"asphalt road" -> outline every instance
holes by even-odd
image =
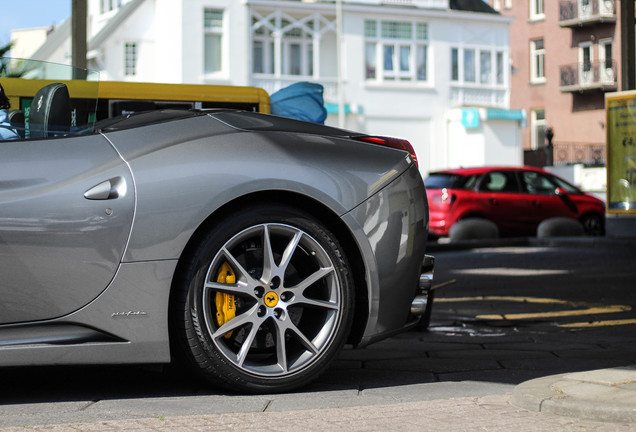
[[[17,426],[223,412],[237,412],[334,407],[354,404],[456,398],[507,393],[516,385],[531,379],[554,374],[636,364],[636,264],[636,248],[631,244],[576,242],[565,246],[533,246],[488,248],[459,251],[436,251],[435,284],[440,285],[429,331],[406,333],[359,350],[347,349],[319,381],[295,394],[274,397],[225,395],[203,384],[158,369],[137,366],[14,368],[0,369],[0,426]],[[363,393],[367,398],[355,398]]]

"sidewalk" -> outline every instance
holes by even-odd
[[[563,416],[574,417],[599,421],[623,423],[633,423],[633,427],[636,431],[636,367],[625,367],[556,375],[532,380],[516,386],[512,394],[511,403],[516,406],[532,411]]]
[[[31,426],[0,427],[0,432],[25,432],[88,431],[103,432],[126,431],[153,431],[164,432],[187,431],[343,431],[411,431],[420,430],[429,432],[442,431],[538,432],[594,430],[598,432],[607,431],[636,431],[636,388],[636,369],[615,369],[543,378],[519,385],[510,393],[483,396],[394,403],[376,405],[348,406],[337,408],[307,409],[271,409],[268,404],[262,411],[217,413],[214,406],[210,406],[210,414],[201,415],[136,418],[132,414],[129,419]],[[316,398],[316,394],[298,393],[295,398]],[[614,385],[624,378],[632,380],[629,384]],[[519,403],[526,406],[522,408],[515,406]]]

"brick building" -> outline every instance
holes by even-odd
[[[526,163],[539,165],[550,164],[551,157],[555,165],[571,163],[605,164],[605,125],[604,96],[606,92],[620,90],[620,12],[615,0],[488,0],[489,4],[503,15],[515,18],[510,27],[511,65],[511,109],[524,109],[527,114],[527,127],[522,130],[522,139]],[[553,149],[546,148],[546,132],[551,128]]]

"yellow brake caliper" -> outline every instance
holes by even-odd
[[[235,317],[236,312],[236,308],[234,295],[218,292],[217,292],[215,297],[216,311],[216,316],[217,324],[221,326]],[[217,274],[217,283],[228,284],[233,284],[236,282],[236,278],[235,274],[230,266],[226,261],[221,266]],[[232,332],[229,332],[223,336],[227,338],[231,337]]]

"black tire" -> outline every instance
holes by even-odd
[[[604,218],[602,215],[595,213],[590,213],[581,217],[580,221],[583,226],[584,231],[586,235],[591,236],[601,236],[605,235],[605,223]]]
[[[353,284],[345,255],[334,236],[320,223],[304,212],[282,205],[262,205],[231,215],[220,222],[203,238],[190,256],[177,283],[172,315],[172,322],[178,349],[194,369],[214,384],[232,391],[255,393],[288,391],[308,383],[320,375],[343,346],[351,326],[353,298]],[[222,313],[235,310],[235,317],[227,319]],[[229,263],[231,270],[221,269],[223,263]],[[220,282],[225,275],[229,275],[225,282]]]

